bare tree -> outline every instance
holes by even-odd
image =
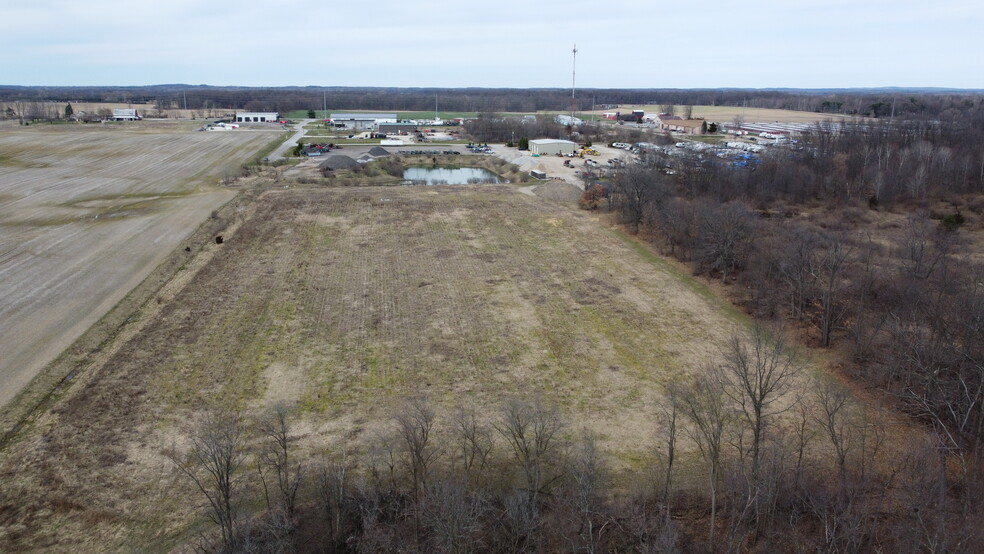
[[[610,200],[612,204],[623,216],[632,227],[634,232],[638,232],[646,214],[654,204],[658,205],[664,194],[664,188],[661,183],[660,173],[633,165],[623,170],[618,172],[610,194]]]
[[[500,544],[495,545],[494,551],[515,552],[535,552],[542,522],[538,507],[529,501],[529,495],[524,491],[512,491],[505,494],[501,501],[503,507],[501,512],[496,519],[496,523],[501,531],[502,536],[499,540]]]
[[[414,498],[419,500],[419,495],[422,489],[426,486],[431,466],[438,454],[437,450],[431,440],[431,435],[435,421],[435,414],[425,398],[416,397],[407,401],[394,416],[398,429],[399,435],[403,443],[411,471],[413,486]]]
[[[726,382],[725,393],[741,409],[741,414],[752,434],[751,453],[751,473],[753,480],[759,478],[760,453],[764,432],[769,421],[784,409],[780,403],[800,369],[785,342],[781,329],[776,329],[771,335],[761,324],[755,324],[750,333],[744,336],[736,332],[732,336],[727,347],[723,371]]]
[[[605,505],[601,495],[607,486],[605,469],[593,436],[585,433],[578,445],[570,464],[570,482],[565,499],[577,529],[577,539],[573,545],[573,551],[594,553],[599,551],[601,539],[607,524],[600,510]]]
[[[456,411],[452,423],[454,436],[457,443],[457,452],[461,465],[462,470],[473,485],[484,483],[484,474],[489,462],[489,458],[494,446],[494,440],[491,428],[484,423],[473,408],[459,407]]]
[[[817,238],[815,233],[797,224],[793,224],[790,230],[783,233],[784,239],[779,247],[777,265],[778,274],[788,293],[788,306],[794,318],[804,318],[813,300],[813,281],[810,270],[813,253],[817,243]]]
[[[934,235],[938,232],[936,227],[926,213],[914,213],[907,217],[900,243],[902,265],[905,275],[913,279],[922,281],[931,277],[945,252],[935,248]]]
[[[473,552],[482,546],[482,519],[488,508],[482,497],[470,491],[467,482],[453,476],[435,477],[425,490],[421,511],[424,524],[430,532],[430,545],[434,552],[459,553]]]
[[[682,390],[681,401],[682,412],[690,423],[687,432],[696,443],[708,467],[708,481],[711,500],[711,517],[708,542],[712,549],[714,545],[714,533],[716,522],[718,485],[722,461],[723,440],[726,429],[730,423],[732,416],[728,406],[723,384],[712,369],[697,377],[691,386]]]
[[[319,500],[324,511],[329,530],[329,542],[336,543],[342,535],[343,514],[348,485],[347,452],[343,450],[339,460],[323,460],[317,472],[317,488]]]
[[[841,483],[846,485],[848,468],[848,457],[854,447],[854,427],[857,423],[853,415],[854,407],[849,391],[837,383],[827,380],[818,382],[814,390],[818,411],[814,418],[819,425],[834,451]]]
[[[876,300],[879,296],[881,286],[880,279],[880,272],[874,261],[876,246],[870,237],[859,258],[859,269],[857,277],[853,280],[852,292],[853,302],[850,302],[852,313],[851,322],[849,328],[854,344],[854,359],[860,362],[867,362],[875,353],[875,341],[879,338],[889,319],[889,312],[877,304]]]
[[[221,529],[222,550],[230,551],[234,549],[238,538],[236,532],[239,486],[239,472],[245,460],[243,449],[245,426],[240,416],[208,411],[200,421],[191,437],[191,446],[188,452],[182,454],[173,449],[166,454],[182,473],[189,477],[201,493],[206,497],[209,507],[209,516]]]
[[[800,396],[795,403],[797,407],[796,412],[796,418],[793,423],[794,448],[795,462],[793,469],[794,488],[798,488],[801,482],[805,466],[806,456],[807,449],[815,437],[817,433],[813,424],[813,418],[811,414],[812,408],[808,396]]]
[[[670,503],[674,462],[676,458],[676,449],[678,429],[678,418],[680,410],[681,396],[683,392],[678,384],[671,384],[667,388],[668,405],[663,406],[659,414],[659,419],[664,435],[663,439],[666,445],[665,468],[663,479],[662,501],[667,521],[669,521],[671,511]]]
[[[695,260],[701,270],[711,273],[720,273],[723,282],[744,266],[752,247],[757,227],[756,219],[744,204],[737,202],[730,202],[719,206],[706,205],[701,219],[698,244],[695,255]]]
[[[559,443],[558,435],[565,425],[555,408],[545,406],[540,399],[530,402],[511,398],[504,406],[501,418],[495,425],[495,429],[504,437],[511,448],[514,456],[524,475],[528,502],[535,507],[541,493],[552,485],[560,476],[559,472],[552,472],[552,466],[557,462]]]
[[[844,289],[844,274],[850,261],[852,250],[841,237],[831,236],[821,242],[820,246],[813,256],[811,267],[811,274],[814,280],[820,311],[817,326],[821,333],[821,345],[825,347],[830,346],[833,331],[846,314],[846,307],[841,297]]]
[[[301,462],[292,460],[291,451],[291,419],[295,408],[282,404],[276,404],[271,411],[257,421],[256,428],[265,443],[261,448],[258,462],[258,466],[265,491],[267,490],[266,479],[264,473],[265,469],[272,471],[277,489],[279,509],[283,511],[287,522],[292,522],[296,513],[297,495],[302,479],[303,472]]]
[[[687,200],[670,197],[659,211],[661,228],[670,246],[670,253],[676,255],[684,260],[690,259],[695,251],[700,224],[700,212],[695,203]]]
[[[373,437],[369,450],[369,458],[368,479],[372,488],[380,491],[385,490],[392,491],[397,489],[396,470],[399,464],[399,439],[387,432],[380,432]]]

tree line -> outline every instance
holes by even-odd
[[[153,104],[163,109],[279,111],[321,109],[326,103],[331,110],[432,111],[438,108],[443,112],[509,112],[566,111],[571,109],[570,89],[434,88],[365,87],[240,87],[172,84],[164,85],[117,87],[42,87],[0,86],[0,102],[92,102]],[[980,91],[935,91],[895,89],[818,90],[705,89],[578,89],[575,109],[582,112],[595,106],[626,104],[740,106],[794,110],[882,118],[897,118],[953,121],[970,110],[979,110],[984,99]]]
[[[984,216],[984,118],[977,107],[955,121],[934,120],[863,122],[836,127],[822,124],[800,138],[799,148],[770,149],[757,164],[740,167],[710,159],[669,157],[654,153],[619,173],[608,189],[610,206],[628,226],[667,253],[691,264],[694,271],[727,282],[737,303],[763,321],[780,321],[804,331],[816,346],[835,349],[844,359],[846,376],[869,388],[878,397],[922,424],[932,438],[936,463],[960,468],[938,476],[935,501],[951,507],[965,505],[980,494],[979,471],[984,468],[984,266],[976,256],[975,236],[964,227],[968,218]],[[965,510],[934,512],[941,525],[958,526],[965,522]],[[914,482],[899,481],[900,487],[912,487],[924,482],[919,478]],[[965,543],[942,549],[971,550]],[[929,542],[925,549],[940,550],[940,543]]]
[[[836,380],[808,375],[780,329],[758,326],[734,334],[721,353],[721,362],[661,387],[660,402],[638,434],[654,444],[643,467],[618,468],[598,438],[541,395],[505,399],[495,406],[442,409],[426,397],[406,397],[393,408],[386,423],[366,441],[339,440],[320,450],[301,443],[296,409],[282,404],[250,417],[230,411],[210,411],[197,421],[184,448],[173,447],[167,454],[197,494],[203,514],[215,524],[199,537],[200,550],[226,552],[382,552],[569,552],[916,551],[928,547],[950,551],[975,551],[982,546],[979,519],[981,485],[951,490],[954,467],[932,440],[910,439],[903,454],[890,450],[888,419],[864,406]]]

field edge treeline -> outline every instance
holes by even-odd
[[[52,103],[88,102],[95,103],[154,104],[159,110],[184,109],[206,112],[216,109],[272,111],[321,110],[325,105],[332,110],[435,111],[435,98],[443,112],[515,112],[564,111],[572,109],[570,89],[552,88],[522,89],[484,88],[410,88],[309,86],[305,87],[233,87],[176,85],[60,87],[0,86],[0,101],[9,105],[0,118],[57,119],[64,116],[60,109],[50,113]],[[583,111],[606,105],[674,104],[681,105],[740,106],[883,118],[953,119],[981,106],[982,94],[979,90],[890,88],[880,89],[622,89],[584,88],[577,91],[574,110]]]

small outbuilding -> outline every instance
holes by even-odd
[[[536,139],[529,141],[529,148],[531,153],[539,155],[573,154],[577,149],[577,144],[569,140],[555,139]]]

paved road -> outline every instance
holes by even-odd
[[[314,119],[304,119],[294,124],[295,133],[290,137],[272,153],[268,157],[270,161],[277,161],[285,158],[285,152],[295,147],[300,139],[305,135],[305,131],[304,126],[314,121]]]

